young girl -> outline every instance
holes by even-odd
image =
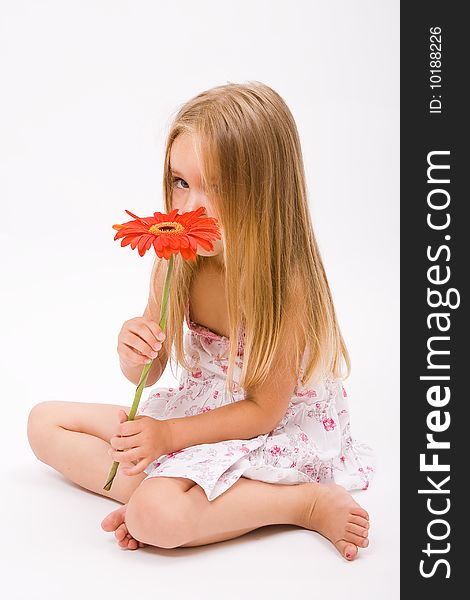
[[[149,299],[143,316],[127,320],[119,333],[117,349],[123,374],[137,386],[145,362],[154,358],[146,386],[153,386],[163,374],[169,357],[184,367],[177,388],[155,387],[140,405],[135,420],[127,421],[129,406],[49,401],[34,406],[28,420],[28,437],[35,455],[78,485],[123,503],[102,521],[104,531],[114,531],[121,547],[132,549],[149,544],[165,548],[196,546],[229,539],[269,524],[291,524],[315,531],[330,539],[344,558],[351,560],[368,544],[369,516],[345,490],[366,489],[373,473],[371,448],[351,438],[346,390],[341,381],[350,374],[350,359],[341,334],[310,217],[300,143],[294,119],[282,98],[266,84],[227,84],[203,92],[182,106],[174,119],[167,142],[164,169],[164,200],[166,213],[178,208],[178,214],[204,207],[207,216],[217,217],[222,237],[210,251],[199,246],[195,262],[175,256],[165,335],[159,328],[160,304],[168,261],[156,258],[152,272]],[[110,491],[103,490],[113,459],[121,463]]]

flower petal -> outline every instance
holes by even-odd
[[[169,259],[171,255],[180,253],[185,260],[196,260],[196,253],[198,245],[209,251],[213,250],[212,241],[222,239],[218,226],[217,219],[210,217],[201,217],[207,211],[203,205],[197,209],[178,215],[178,209],[174,209],[167,214],[160,212],[154,212],[152,216],[143,218],[136,215],[127,210],[125,211],[135,220],[120,224],[115,224],[111,227],[117,232],[113,240],[121,239],[121,247],[130,245],[132,249],[138,249],[139,255],[143,256],[152,246],[159,257]],[[174,232],[155,233],[149,229],[154,225],[169,221],[179,224]]]

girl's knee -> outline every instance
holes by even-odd
[[[155,481],[159,478],[144,480],[152,485],[142,483],[134,493],[127,504],[125,522],[130,534],[139,541],[163,548],[174,548],[183,544],[187,541],[191,526],[191,511],[189,498],[184,492],[176,491],[174,487],[170,491],[165,489],[164,481]]]
[[[42,417],[51,413],[53,409],[53,406],[57,404],[57,401],[42,401],[35,405],[31,410],[29,414],[29,418],[36,418],[40,416]]]
[[[50,433],[47,428],[48,425],[52,424],[53,406],[55,401],[45,401],[37,404],[30,411],[27,424],[27,434],[30,445],[37,457],[40,458],[37,453]]]

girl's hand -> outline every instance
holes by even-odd
[[[120,422],[119,433],[112,437],[110,441],[111,447],[109,453],[113,460],[127,465],[120,469],[124,475],[136,475],[142,472],[155,459],[171,451],[170,431],[164,420],[158,420],[151,417],[139,415],[135,417],[133,421],[128,421],[128,415],[121,409],[119,413]]]
[[[133,368],[143,365],[150,359],[156,358],[166,336],[157,323],[145,317],[137,317],[129,320],[124,323],[118,336],[118,342],[117,351],[122,365]]]

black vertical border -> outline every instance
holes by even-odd
[[[470,256],[469,248],[470,234],[469,221],[465,218],[470,208],[470,199],[464,183],[470,170],[467,159],[469,155],[465,142],[469,130],[464,86],[469,77],[469,25],[463,14],[465,3],[432,1],[401,2],[400,11],[400,216],[401,322],[400,326],[401,364],[400,403],[401,431],[400,467],[401,471],[400,506],[401,527],[400,536],[401,598],[451,599],[467,596],[466,574],[470,574],[467,558],[470,554],[463,543],[468,542],[469,519],[464,516],[465,505],[470,505],[465,487],[470,478],[470,423],[467,419],[470,395],[464,384],[466,372],[470,372],[467,305]],[[430,87],[430,28],[441,28],[441,49],[442,89],[435,92]],[[439,422],[445,422],[445,410],[450,418],[449,428],[433,436],[437,440],[450,442],[450,449],[426,450],[429,413],[440,410]],[[447,150],[451,154],[436,158],[434,162],[450,164],[449,184],[436,185],[427,181],[428,152]],[[454,309],[444,306],[433,308],[428,305],[427,288],[442,291],[443,298],[450,288],[457,289],[461,304]],[[431,336],[450,336],[449,341],[435,340],[432,347],[451,351],[446,355],[441,355],[432,361],[441,365],[450,364],[449,371],[428,369],[428,341]],[[447,209],[438,211],[428,207],[428,193],[433,187],[447,190],[451,199]],[[446,406],[434,407],[428,402],[427,392],[432,385],[449,386],[450,399]],[[427,464],[433,461],[432,454],[437,453],[439,463],[450,465],[450,472],[425,472],[420,469],[420,456],[425,452]],[[448,332],[439,332],[434,318],[428,328],[427,317],[434,312],[448,313],[451,324]],[[446,265],[450,270],[450,280],[445,284],[433,285],[428,278],[428,268],[440,264],[439,280],[447,276]],[[435,222],[444,222],[446,211],[451,219],[448,229],[432,230],[427,223],[427,213],[434,213]],[[448,475],[451,479],[440,487],[450,492],[429,494],[417,492],[434,488],[427,480],[428,475],[439,485]],[[430,114],[429,104],[433,94],[442,98],[442,113]],[[442,540],[432,540],[428,534],[428,527],[435,537],[445,536],[449,528],[443,523],[430,524],[435,518],[447,521],[451,533]],[[431,381],[419,379],[426,375],[449,375],[450,381]],[[433,262],[427,256],[428,246],[434,258],[441,246],[449,246],[450,258],[444,248]],[[430,514],[427,503],[428,499],[433,510],[450,509],[444,515]],[[452,292],[450,303],[455,304],[457,295]],[[428,555],[425,551],[429,542],[432,552]],[[425,574],[432,576],[425,577],[420,573],[420,563]]]

